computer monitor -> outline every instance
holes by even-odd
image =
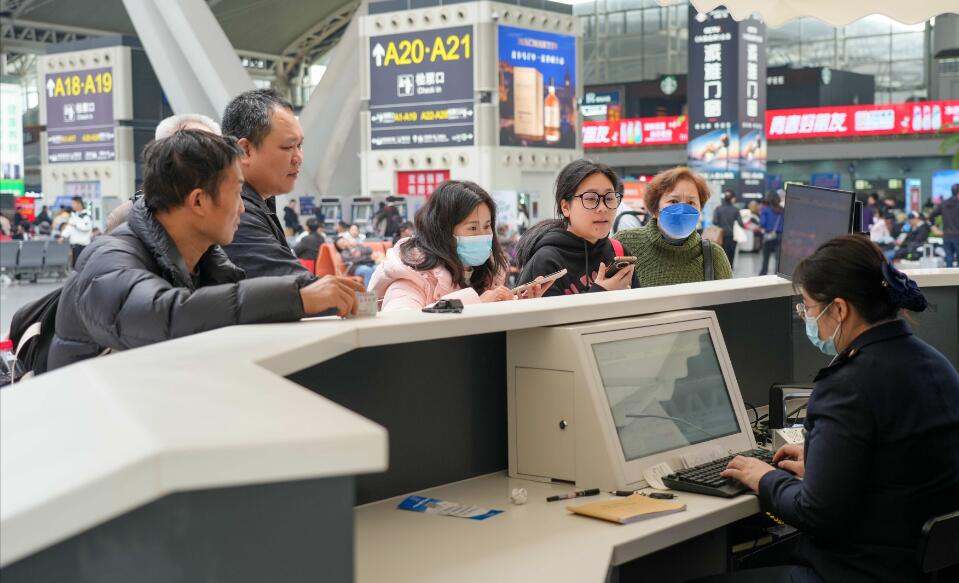
[[[508,333],[510,460],[510,476],[575,482],[577,486],[625,489],[645,486],[644,470],[665,461],[673,470],[756,447],[752,431],[715,313],[706,311],[689,311],[658,315]]]
[[[800,261],[814,252],[821,245],[833,238],[853,231],[855,196],[853,192],[794,184],[787,184],[786,199],[777,274],[790,280]]]

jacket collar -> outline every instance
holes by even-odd
[[[251,203],[260,208],[266,213],[275,214],[276,210],[275,205],[275,197],[271,197],[264,199],[249,183],[244,183],[241,192],[241,196],[244,201]]]
[[[129,229],[144,245],[159,267],[164,278],[176,286],[195,289],[194,281],[178,249],[166,230],[147,207],[144,200],[140,199],[132,207],[128,221]],[[204,285],[234,282],[244,277],[243,271],[230,262],[224,251],[218,245],[213,245],[204,254],[198,263],[199,282]]]
[[[877,343],[905,336],[912,335],[912,331],[908,323],[901,319],[896,319],[885,323],[877,325],[860,334],[850,345],[844,352],[859,350],[867,346]]]

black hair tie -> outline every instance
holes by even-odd
[[[898,307],[915,312],[921,312],[925,310],[928,304],[917,283],[902,272],[887,262],[882,265],[883,280],[882,284],[886,289],[892,303]]]

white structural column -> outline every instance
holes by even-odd
[[[336,47],[332,50],[326,71],[300,114],[300,121],[306,137],[304,145],[304,161],[296,187],[296,193],[312,195],[329,194],[344,196],[361,194],[360,143],[360,75],[359,18],[365,11],[365,3],[355,14]]]
[[[218,119],[231,98],[244,91],[254,88],[254,84],[244,69],[235,51],[209,7],[203,0],[122,0],[156,74],[176,114],[199,113]]]

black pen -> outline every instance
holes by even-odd
[[[653,492],[651,493],[644,493],[637,491],[622,491],[618,490],[609,492],[612,495],[624,497],[637,494],[649,497],[655,499],[675,499],[677,495],[670,493]]]
[[[601,491],[597,488],[590,489],[573,492],[565,494],[551,496],[546,499],[549,502],[571,499],[581,497],[599,495]]]

